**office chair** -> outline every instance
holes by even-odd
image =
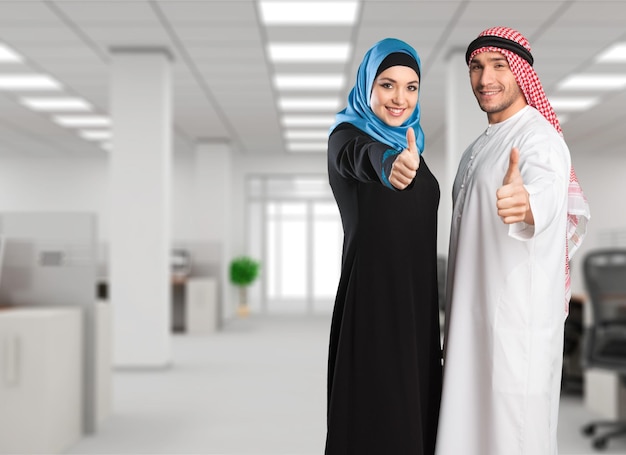
[[[445,301],[446,287],[447,265],[447,257],[442,255],[437,255],[437,272],[438,294],[438,305],[441,312],[445,312]]]
[[[598,368],[612,371],[620,375],[620,382],[626,387],[626,249],[607,249],[589,252],[584,259],[583,271],[585,283],[591,306],[593,322],[585,331],[583,362],[584,368]],[[592,444],[595,449],[603,449],[607,446],[609,439],[621,435],[626,435],[626,420],[622,421],[598,421],[590,422],[581,429],[586,436],[593,436],[600,427],[609,427],[608,431],[593,438]]]
[[[562,379],[561,389],[562,393],[577,394],[582,394],[584,378],[582,368],[582,360],[584,329],[583,316],[583,302],[580,298],[572,297],[569,303],[569,314],[565,322],[564,331],[564,343],[563,356]]]

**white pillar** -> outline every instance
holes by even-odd
[[[487,126],[486,114],[480,110],[471,88],[469,77],[468,67],[465,62],[465,49],[456,48],[450,51],[447,57],[446,122],[446,136],[445,175],[440,179],[441,195],[439,220],[438,250],[440,254],[447,255],[450,230],[450,222],[452,214],[452,187],[461,155],[470,144]]]
[[[230,259],[232,230],[231,221],[231,208],[233,203],[232,184],[232,155],[231,147],[225,143],[202,141],[196,145],[195,188],[195,207],[196,211],[194,219],[195,228],[201,238],[207,241],[214,246],[218,255],[220,275],[218,279],[219,287],[218,326],[233,312],[230,303],[229,263]]]
[[[109,296],[114,318],[114,365],[120,367],[163,367],[171,363],[170,242],[170,214],[172,135],[171,56],[165,49],[117,48],[111,50],[111,112],[113,128],[113,144],[110,160],[111,207],[110,218]]]

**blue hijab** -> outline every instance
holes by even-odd
[[[371,92],[378,68],[382,62],[390,53],[403,52],[413,57],[421,71],[420,59],[416,51],[408,44],[400,40],[392,38],[387,38],[380,41],[367,51],[357,71],[356,83],[349,95],[347,107],[336,114],[335,122],[330,129],[330,133],[341,123],[346,122],[352,124],[378,141],[390,145],[399,152],[408,147],[405,134],[410,126],[415,130],[416,142],[419,154],[423,153],[424,145],[424,134],[420,124],[420,107],[418,101],[411,116],[400,127],[393,127],[386,124],[375,115],[370,106],[370,100]]]

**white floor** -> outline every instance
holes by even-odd
[[[115,371],[114,376],[114,393],[113,412],[94,435],[87,436],[72,447],[66,454],[103,454],[112,455],[131,454],[264,455],[323,455],[325,423],[326,360],[330,317],[286,317],[253,317],[228,323],[222,331],[208,336],[175,335],[173,343],[174,362],[170,369],[156,371]],[[581,435],[580,428],[588,421],[598,417],[585,409],[579,396],[562,396],[559,429],[560,455],[579,455],[597,453],[591,447],[590,441]],[[626,455],[626,437],[610,441],[607,448],[601,453]]]

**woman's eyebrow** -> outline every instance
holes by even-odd
[[[396,80],[389,77],[383,77],[378,80],[380,81],[386,81],[394,83],[398,83],[397,82]],[[415,80],[407,83],[408,84],[418,84],[419,82],[419,80]]]

